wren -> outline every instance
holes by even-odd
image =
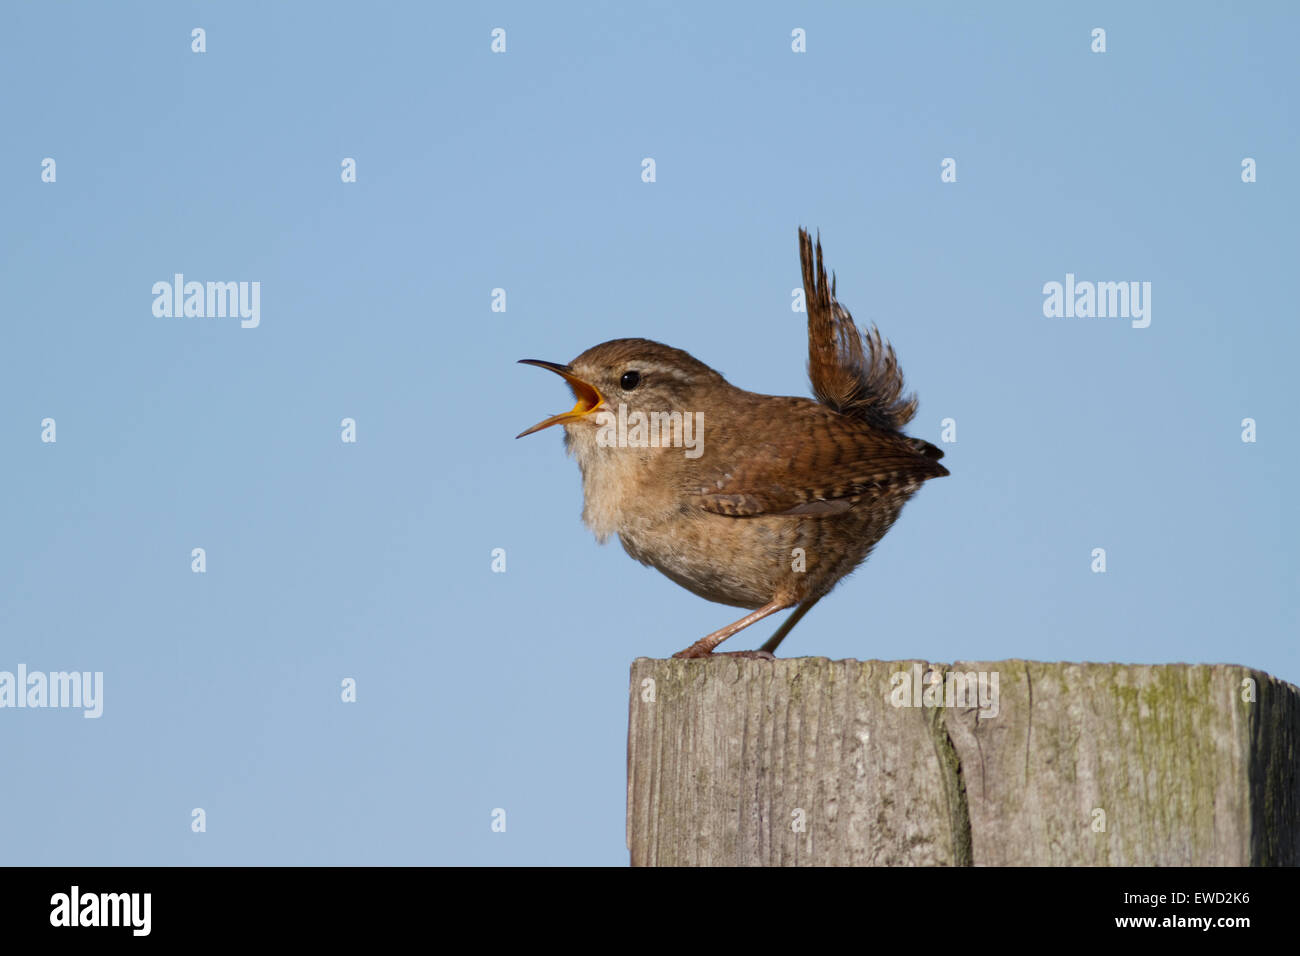
[[[868,557],[924,480],[948,475],[940,448],[900,430],[916,415],[916,396],[905,396],[902,372],[893,349],[875,328],[864,336],[836,297],[834,276],[828,284],[820,242],[800,228],[798,238],[808,324],[810,381],[816,399],[772,396],[741,390],[685,351],[642,338],[614,339],[590,348],[567,365],[534,360],[520,360],[558,373],[568,384],[578,402],[571,411],[545,419],[517,437],[563,424],[566,450],[577,458],[584,484],[583,520],[601,543],[616,533],[628,553],[698,596],[752,611],[673,656],[679,658],[707,657],[725,639],[779,610],[796,609],[760,650],[731,653],[767,659],[809,609]]]

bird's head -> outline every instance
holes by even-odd
[[[607,341],[588,349],[566,365],[531,359],[519,361],[554,371],[568,383],[577,401],[570,411],[550,417],[525,430],[518,438],[558,424],[565,425],[567,442],[595,442],[599,428],[620,416],[629,417],[639,411],[648,421],[652,415],[677,413],[682,415],[703,410],[703,393],[711,387],[728,386],[722,376],[686,352],[646,339],[630,338]]]

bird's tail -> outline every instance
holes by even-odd
[[[815,246],[808,232],[800,228],[799,245],[809,332],[809,374],[813,391],[819,401],[841,413],[885,430],[898,431],[914,417],[918,404],[914,395],[903,396],[904,380],[894,350],[875,327],[865,335],[859,333],[850,313],[836,300],[834,275],[828,283],[819,236]],[[927,450],[915,449],[928,457],[942,457],[942,452],[929,445]]]

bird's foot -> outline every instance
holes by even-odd
[[[715,652],[702,649],[692,645],[692,646],[671,656],[675,659],[695,659],[728,656],[745,659],[753,659],[773,661],[777,658],[769,652],[761,650],[733,651],[725,652]]]

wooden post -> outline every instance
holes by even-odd
[[[1234,665],[1135,665],[1004,661],[946,664],[801,658],[771,662],[720,657],[701,661],[639,659],[631,665],[627,840],[634,865],[1300,865],[1300,690],[1262,672]]]

